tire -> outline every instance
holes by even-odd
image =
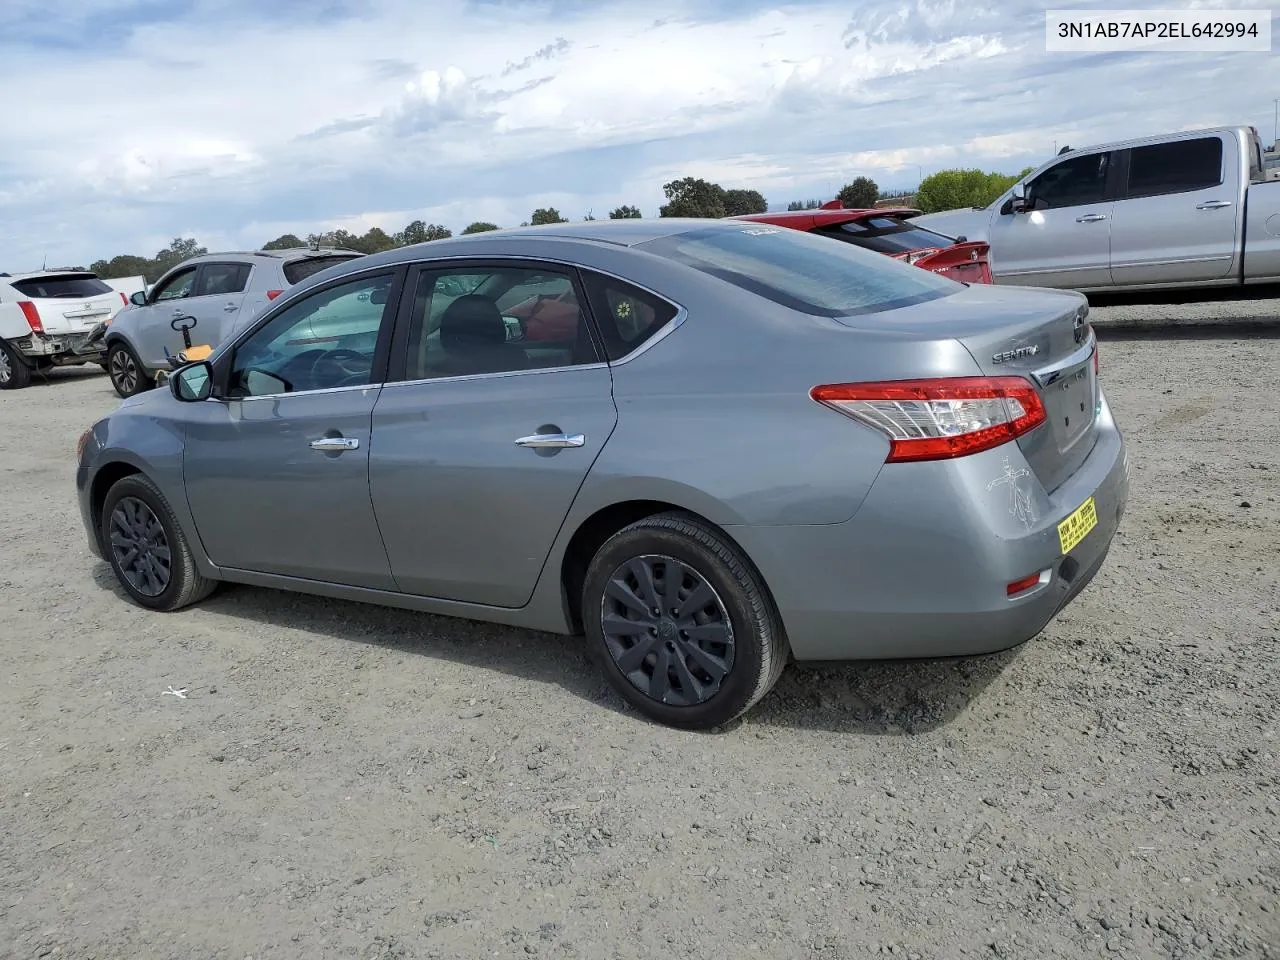
[[[203,577],[196,568],[188,542],[169,504],[155,484],[144,475],[134,474],[117,481],[107,493],[101,514],[100,533],[104,554],[123,589],[135,603],[148,609],[164,612],[175,611],[204,599],[215,590],[217,581]],[[152,562],[126,567],[123,563],[136,553],[140,542],[144,551],[150,546]],[[157,546],[168,553],[168,576],[163,578],[163,556],[154,550]],[[126,540],[113,542],[113,532],[122,533]]]
[[[127,344],[117,341],[108,348],[106,359],[106,369],[113,387],[121,398],[127,398],[153,388],[155,384],[154,378],[148,374],[135,354]]]
[[[5,341],[0,340],[0,389],[22,389],[29,385],[31,377],[31,371],[17,351]]]
[[[724,725],[748,711],[776,684],[787,658],[787,645],[779,617],[758,573],[740,551],[713,527],[683,513],[665,513],[639,520],[616,533],[600,547],[588,566],[583,587],[583,618],[589,652],[617,693],[649,719],[681,729],[702,730]],[[662,615],[655,617],[652,606],[641,615],[639,600],[667,597],[674,573],[680,576],[675,604],[662,603]],[[705,602],[691,614],[687,602],[695,589]],[[667,662],[665,691],[657,666]],[[620,602],[621,581],[628,585],[627,603]]]

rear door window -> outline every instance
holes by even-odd
[[[302,258],[286,262],[283,266],[283,271],[286,279],[291,286],[315,274],[334,265],[358,258],[358,256],[318,256]]]
[[[937,299],[963,289],[960,284],[850,244],[836,243],[812,233],[765,225],[724,226],[719,224],[640,243],[635,248],[671,259],[795,310],[810,314],[832,317],[876,313]]]
[[[192,296],[232,295],[243,292],[247,284],[251,266],[241,263],[210,263],[202,266]]]
[[[112,292],[112,288],[92,274],[65,274],[15,280],[10,283],[22,296],[34,299],[80,299],[97,296]]]
[[[1223,143],[1220,137],[1213,136],[1137,147],[1130,150],[1127,197],[1133,198],[1182,193],[1215,187],[1223,182]]]

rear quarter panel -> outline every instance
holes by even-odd
[[[1280,280],[1280,180],[1248,185],[1244,247],[1244,277],[1247,282],[1273,281]]]
[[[912,376],[940,376],[978,373],[971,356],[954,340],[905,343],[889,330],[882,334],[852,331],[830,319],[796,313],[718,280],[695,275],[696,280],[658,286],[688,311],[686,320],[643,353],[612,366],[619,423],[580,491],[573,513],[584,515],[621,500],[659,499],[692,509],[718,524],[830,524],[845,521],[855,513],[883,465],[890,445],[882,434],[811,400],[810,389],[824,383]]]

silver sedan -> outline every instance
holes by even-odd
[[[971,655],[1013,647],[1035,636],[1102,567],[1129,490],[1127,453],[1098,381],[1098,355],[1085,300],[1076,293],[964,285],[859,249],[788,229],[740,222],[664,219],[576,223],[487,233],[399,249],[334,266],[293,287],[247,328],[161,387],[131,398],[83,434],[76,483],[90,549],[108,562],[133,602],[167,612],[202,600],[221,582],[252,584],[584,636],[588,647],[619,694],[651,719],[680,727],[712,728],[743,714],[772,688],[786,662]]]

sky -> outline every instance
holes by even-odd
[[[458,230],[476,219],[514,226],[547,205],[574,220],[629,203],[656,217],[666,181],[689,175],[761,191],[775,210],[796,199],[828,199],[846,182],[865,174],[885,188],[911,188],[930,171],[959,165],[1011,172],[1048,159],[1058,147],[1227,123],[1254,124],[1268,144],[1272,137],[1276,53],[1047,53],[1044,10],[1068,3],[944,0],[645,0],[8,0],[0,2],[0,270],[14,272],[50,265],[83,265],[124,252],[150,256],[181,235],[214,250],[253,249],[286,232],[397,230],[416,218]],[[1162,0],[1158,7],[1274,7],[1277,0]],[[1151,2],[1074,0],[1072,8],[1152,7]]]

